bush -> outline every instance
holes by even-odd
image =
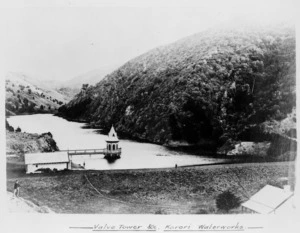
[[[208,214],[208,211],[204,209],[200,209],[195,213],[198,214]]]
[[[11,132],[14,132],[14,128],[10,125],[9,124],[7,120],[6,121],[6,129]]]
[[[161,209],[158,210],[154,213],[156,214],[163,215],[168,213],[164,210],[162,209]]]
[[[216,201],[216,205],[218,209],[226,212],[227,214],[229,211],[230,210],[239,207],[239,206],[241,202],[240,198],[234,195],[231,191],[227,190],[217,196]]]
[[[25,107],[28,107],[29,102],[27,98],[24,98],[23,100]]]
[[[21,128],[19,127],[14,131],[19,132],[21,132]]]
[[[297,154],[297,152],[295,151],[288,151],[284,153],[285,154],[280,155],[277,157],[277,161],[295,161]]]
[[[283,155],[287,152],[296,152],[297,150],[297,141],[289,138],[287,138],[281,135],[272,135],[272,143],[267,153],[270,158],[277,158],[281,155]]]

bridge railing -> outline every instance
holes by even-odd
[[[108,151],[108,149],[103,149],[104,151],[104,153],[121,153],[122,148],[118,148],[118,149]]]
[[[65,150],[60,150],[63,151],[67,152],[70,155],[74,155],[79,154],[77,155],[88,154],[98,154],[115,153],[121,153],[121,148],[119,148],[113,151],[109,151],[105,148],[106,149],[79,149]]]

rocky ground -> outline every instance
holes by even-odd
[[[40,135],[36,134],[31,134],[23,132],[12,132],[7,130],[6,133],[6,154],[19,154],[39,152],[48,152],[57,151],[58,149],[56,143],[53,138],[51,133],[45,133]]]

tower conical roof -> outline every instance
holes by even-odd
[[[106,141],[109,142],[118,142],[119,140],[117,136],[117,132],[116,134],[114,127],[112,126],[110,131],[108,135],[108,137]]]

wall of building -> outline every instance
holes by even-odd
[[[118,143],[107,143],[107,150],[110,152],[120,149],[118,147]]]
[[[43,168],[45,169],[48,168],[52,170],[55,169],[59,170],[63,170],[68,168],[68,163],[56,163],[52,164],[43,164],[33,165],[31,164],[27,165],[26,173],[32,173],[36,172],[36,170]]]

